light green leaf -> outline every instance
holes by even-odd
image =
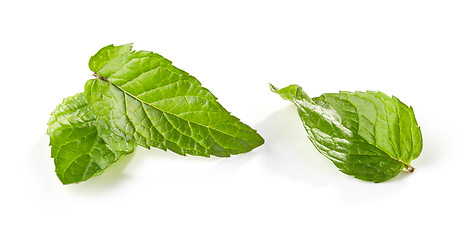
[[[48,125],[48,129],[47,133],[50,137],[51,155],[54,159],[56,173],[62,183],[66,184],[84,181],[94,176],[102,173],[106,168],[117,160],[120,156],[132,152],[135,146],[134,141],[126,141],[120,137],[112,133],[106,124],[96,120],[96,116],[90,111],[84,93],[80,93],[65,99],[52,113]]]
[[[197,79],[172,65],[170,61],[156,53],[145,51],[126,51],[130,45],[104,48],[91,58],[90,65],[98,78],[87,81],[85,89],[86,96],[95,115],[112,129],[114,133],[128,140],[135,140],[137,144],[146,147],[156,147],[164,150],[168,149],[181,155],[190,154],[190,155],[227,157],[231,155],[247,152],[263,144],[263,138],[254,130],[233,116],[218,103],[216,98],[210,91],[203,87]]]
[[[124,44],[126,45],[117,46],[109,45],[101,49],[94,55],[90,58],[89,62],[89,66],[90,70],[94,72],[98,72],[103,66],[107,70],[110,66],[110,64],[115,64],[115,65],[119,62],[123,62],[125,57],[128,53],[129,54],[132,48],[132,44]]]
[[[382,182],[394,177],[405,168],[410,172],[415,171],[410,162],[419,156],[422,149],[422,139],[421,132],[414,115],[413,109],[407,106],[395,97],[390,97],[383,93],[370,91],[364,92],[350,92],[328,93],[312,99],[297,85],[291,85],[282,89],[278,89],[271,84],[271,90],[297,106],[299,115],[312,143],[322,154],[328,158],[343,172],[361,179],[376,182]]]

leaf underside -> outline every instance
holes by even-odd
[[[107,45],[89,59],[89,67],[97,78],[87,81],[84,92],[65,99],[52,113],[48,126],[51,149],[59,179],[65,184],[84,181],[101,173],[121,156],[132,152],[137,144],[147,148],[154,147],[184,155],[188,154],[207,157],[211,155],[222,157],[248,152],[264,143],[264,139],[251,128],[232,115],[219,104],[216,97],[208,90],[202,86],[198,80],[187,73],[173,66],[171,62],[158,54],[146,51],[131,51],[132,44],[119,46]]]
[[[422,136],[412,108],[407,106],[395,97],[390,97],[383,93],[370,91],[362,92],[350,92],[328,93],[312,99],[297,85],[291,85],[283,89],[279,89],[271,85],[272,91],[279,94],[283,98],[295,104],[309,138],[319,152],[331,160],[342,172],[360,179],[376,182],[382,182],[392,178],[397,175],[405,168],[411,171],[415,170],[410,165],[412,160],[418,157],[422,149]]]

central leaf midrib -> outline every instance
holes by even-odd
[[[239,138],[231,135],[229,134],[221,131],[221,130],[208,126],[206,126],[200,123],[190,120],[184,118],[180,116],[170,112],[164,110],[156,106],[152,105],[151,104],[140,99],[131,93],[125,90],[121,87],[113,83],[106,78],[101,76],[94,72],[94,76],[114,86],[126,94],[132,97],[143,104],[147,105],[162,112],[172,115],[182,120],[193,123],[202,127],[208,128],[209,130],[213,130],[221,133],[227,136],[235,138]],[[213,136],[214,140],[216,139]]]

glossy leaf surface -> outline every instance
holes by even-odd
[[[328,93],[312,99],[297,85],[291,85],[283,89],[279,89],[271,85],[272,91],[279,94],[283,98],[295,104],[301,119],[311,141],[318,150],[329,159],[343,172],[361,179],[376,182],[382,182],[394,177],[405,168],[409,171],[415,171],[410,164],[412,160],[418,157],[422,149],[422,139],[421,132],[414,115],[413,109],[407,106],[395,97],[390,97],[383,93],[370,91],[364,92],[350,92]]]

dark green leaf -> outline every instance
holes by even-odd
[[[370,91],[364,92],[350,92],[328,93],[312,99],[297,85],[291,85],[282,89],[278,89],[271,84],[272,91],[279,94],[285,99],[291,101],[297,106],[299,115],[312,143],[322,154],[328,158],[343,172],[360,179],[377,182],[382,182],[394,177],[404,168],[411,172],[415,169],[410,165],[412,160],[418,157],[422,149],[422,136],[412,108],[405,105],[397,97],[390,97],[383,93]]]

